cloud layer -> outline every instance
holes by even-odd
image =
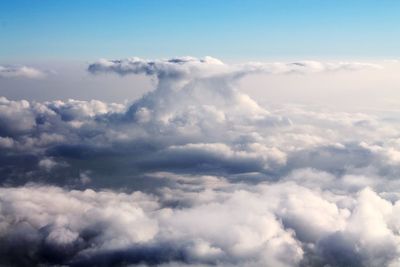
[[[97,266],[145,265],[173,266],[399,266],[399,196],[400,122],[392,113],[348,113],[307,106],[283,105],[266,108],[235,88],[236,82],[245,75],[255,73],[306,73],[373,68],[378,66],[362,63],[322,63],[318,62],[226,64],[214,58],[199,59],[187,57],[167,60],[144,60],[137,58],[118,60],[102,60],[89,66],[91,73],[114,72],[121,75],[136,74],[150,75],[156,79],[154,90],[133,103],[123,104],[73,100],[43,102],[13,101],[0,97],[0,178],[3,186],[0,190],[0,264],[19,266],[46,265]]]

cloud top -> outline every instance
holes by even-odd
[[[229,65],[216,58],[208,57],[202,58],[185,57],[160,60],[147,60],[136,57],[124,59],[112,60],[102,59],[89,65],[88,71],[92,73],[105,73],[109,72],[116,73],[120,75],[134,74],[155,75],[160,79],[170,77],[174,77],[181,78],[186,76],[190,76],[200,78],[216,76],[240,77],[244,75],[257,73],[274,74],[305,73],[312,73],[372,69],[378,69],[382,67],[378,64],[354,62],[333,62],[303,61],[286,63],[276,62],[271,63],[253,62]]]

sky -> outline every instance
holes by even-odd
[[[399,1],[348,0],[238,1],[103,1],[24,1],[0,1],[0,266],[23,267],[80,266],[236,267],[400,267],[400,107]]]
[[[349,1],[329,0],[236,1],[184,1],[180,0],[162,1],[151,0],[117,1],[69,1],[65,0],[53,1],[47,0],[41,1],[18,0],[14,1],[2,1],[0,5],[0,59],[2,63],[29,62],[55,60],[93,60],[99,57],[115,58],[124,57],[128,55],[153,58],[190,55],[199,56],[213,55],[228,61],[263,59],[336,58],[368,58],[397,57],[400,41],[398,13],[400,8],[400,2],[391,0],[353,0]]]
[[[263,76],[249,80],[251,86],[242,86],[243,90],[264,102],[280,102],[288,97],[290,102],[329,104],[351,107],[355,105],[341,100],[354,98],[361,91],[369,91],[358,106],[375,105],[375,88],[385,83],[378,103],[397,96],[398,82],[393,82],[398,67],[394,64],[388,64],[387,60],[397,60],[400,43],[398,12],[400,8],[398,1],[335,1],[331,0],[321,1],[312,0],[296,1],[179,1],[175,0],[167,1],[104,1],[33,1],[17,0],[0,2],[0,64],[10,66],[28,66],[36,68],[46,73],[46,79],[0,79],[0,94],[16,101],[21,98],[38,101],[75,98],[88,100],[92,99],[121,102],[134,100],[151,89],[151,82],[147,77],[133,76],[120,78],[114,75],[94,77],[86,72],[87,65],[101,58],[115,59],[135,56],[150,59],[190,56],[200,57],[213,56],[227,63],[241,63],[251,61],[273,62],[280,61],[286,62],[302,60],[331,61],[362,61],[388,65],[385,72],[359,73],[348,75],[326,75],[301,78],[287,77],[283,78]],[[344,86],[350,89],[346,91],[338,90]],[[297,90],[298,85],[302,87],[302,91]]]

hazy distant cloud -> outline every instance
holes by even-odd
[[[46,73],[38,69],[32,67],[24,66],[4,66],[0,65],[0,78],[34,78],[32,79],[42,78],[46,76]]]

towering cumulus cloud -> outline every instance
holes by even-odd
[[[124,104],[72,100],[43,102],[15,101],[0,97],[0,252],[0,265],[9,266],[245,266],[298,267],[319,266],[400,266],[400,140],[400,122],[397,116],[386,112],[349,113],[296,105],[262,106],[234,86],[247,74],[289,75],[294,73],[309,75],[322,72],[354,71],[380,68],[374,64],[349,62],[330,63],[316,62],[226,64],[209,56],[203,59],[186,57],[166,60],[146,60],[135,58],[120,60],[101,60],[88,66],[88,71],[93,74],[146,75],[155,79],[155,88],[134,103]]]

